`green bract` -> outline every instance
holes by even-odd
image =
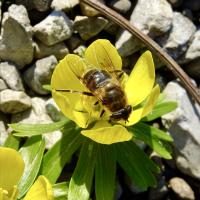
[[[152,111],[160,92],[159,85],[154,86],[155,82],[155,69],[151,53],[150,51],[146,51],[139,59],[133,69],[129,77],[125,74],[120,82],[126,96],[128,104],[132,106],[132,112],[127,122],[121,121],[114,125],[112,125],[108,122],[110,114],[107,110],[104,117],[100,118],[100,114],[102,110],[102,107],[95,109],[94,104],[97,99],[83,95],[80,93],[73,93],[57,91],[62,89],[88,92],[89,91],[81,82],[72,71],[71,69],[81,69],[79,70],[87,69],[92,65],[99,69],[112,64],[116,70],[122,70],[122,61],[115,47],[107,40],[99,39],[92,43],[87,49],[85,53],[85,57],[83,58],[73,54],[68,54],[57,66],[53,73],[51,82],[52,94],[55,101],[65,115],[67,117],[75,122],[79,127],[84,128],[80,133],[96,142],[103,144],[109,144],[131,140],[133,135],[124,127],[133,125],[140,121],[144,117],[148,115]],[[90,124],[95,121],[94,125]]]

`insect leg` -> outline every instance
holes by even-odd
[[[101,112],[100,117],[101,118],[105,112],[104,108]]]
[[[61,92],[75,93],[81,94],[89,96],[94,96],[92,93],[83,91],[78,91],[66,89],[56,89],[56,91]]]

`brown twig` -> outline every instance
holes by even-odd
[[[144,34],[138,29],[134,26],[126,19],[111,9],[99,2],[92,0],[80,0],[84,3],[94,8],[113,21],[120,26],[128,31],[140,40],[159,57],[174,74],[177,77],[181,80],[183,84],[186,89],[196,101],[200,106],[200,91],[195,87],[190,78],[175,61],[175,60],[170,57],[161,47],[148,36]]]

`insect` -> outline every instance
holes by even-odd
[[[57,89],[56,91],[62,91],[80,93],[84,95],[93,96],[98,100],[97,103],[99,102],[108,109],[111,113],[110,120],[114,121],[123,120],[127,121],[132,110],[131,106],[127,104],[127,101],[125,93],[122,88],[120,84],[119,79],[124,73],[120,70],[116,70],[112,64],[112,62],[105,66],[102,62],[101,68],[92,65],[88,63],[85,59],[79,58],[80,59],[75,61],[77,62],[69,63],[71,70],[75,75],[88,90],[88,92],[83,92],[68,90]],[[102,110],[100,117],[104,114],[105,110]]]

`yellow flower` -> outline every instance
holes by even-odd
[[[110,144],[118,142],[128,141],[132,138],[132,134],[128,132],[124,126],[130,126],[136,123],[151,112],[159,95],[160,91],[158,84],[154,88],[155,76],[155,70],[151,52],[147,51],[140,57],[133,69],[129,77],[124,73],[123,77],[119,81],[127,99],[127,104],[132,106],[132,111],[127,121],[126,122],[121,120],[114,124],[109,124],[109,119],[111,114],[108,109],[104,108],[101,101],[100,103],[95,96],[88,96],[80,93],[83,92],[90,92],[75,74],[76,70],[80,70],[79,74],[84,74],[84,69],[88,69],[92,66],[101,69],[111,65],[118,71],[122,69],[122,61],[115,47],[107,40],[103,39],[99,39],[94,42],[86,49],[84,59],[74,54],[68,54],[64,59],[60,61],[53,73],[51,82],[52,94],[55,101],[65,116],[74,121],[80,127],[84,128],[81,132],[81,134],[99,143],[106,144]],[[101,118],[100,116],[103,108],[107,111]],[[78,91],[69,93],[71,92],[57,91],[59,90],[67,90]],[[98,101],[98,106],[94,103]]]
[[[18,190],[17,185],[23,173],[24,169],[24,162],[20,154],[20,153],[13,149],[4,147],[0,147],[0,200],[16,200],[18,195]],[[40,176],[32,186],[25,197],[24,200],[40,200],[38,199],[47,200],[53,200],[53,194],[51,185],[49,182],[44,176]]]

